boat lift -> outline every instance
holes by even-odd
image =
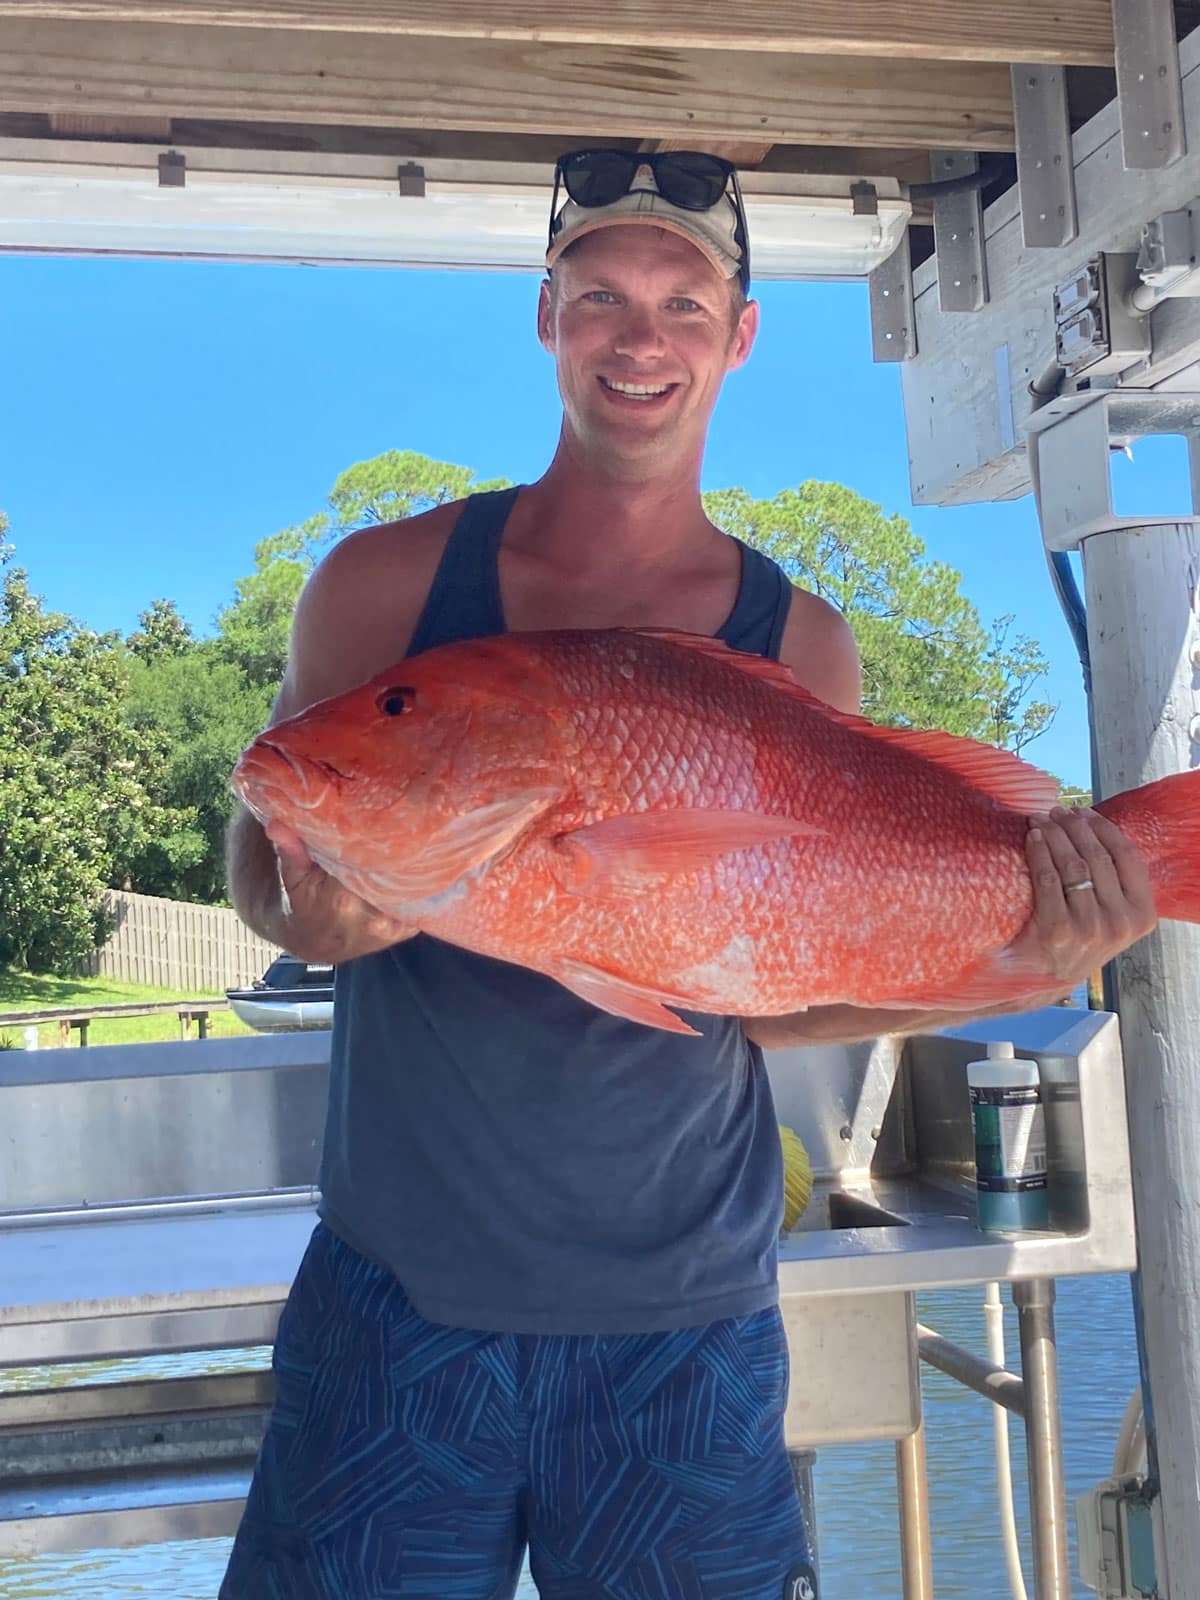
[[[915,503],[944,505],[1035,494],[1051,571],[1086,656],[1099,794],[1197,764],[1200,565],[1196,517],[1113,514],[1109,452],[1151,432],[1186,435],[1200,487],[1200,153],[1200,5],[1172,0],[945,0],[920,8],[794,0],[728,6],[691,0],[655,16],[590,0],[462,0],[454,7],[403,0],[0,0],[0,250],[405,265],[539,267],[554,156],[574,143],[710,148],[740,163],[758,278],[866,277],[876,358],[900,362]],[[1082,1508],[1086,1578],[1106,1596],[1200,1597],[1200,1187],[1196,929],[1168,924],[1115,964],[1112,1014],[1055,1008],[964,1032],[854,1049],[775,1053],[769,1063],[781,1115],[808,1143],[820,1179],[810,1215],[784,1244],[780,1279],[790,1332],[805,1343],[787,1419],[796,1454],[847,1437],[896,1439],[905,1596],[932,1596],[918,1373],[925,1357],[1024,1416],[1030,1447],[1038,1600],[1069,1594],[1053,1353],[1053,1280],[1135,1267],[1147,1442],[1146,1469],[1123,1474]],[[11,1056],[0,1068],[0,1365],[37,1367],[112,1356],[243,1348],[268,1343],[310,1224],[328,1042],[317,1035]],[[0,1393],[0,1552],[30,1552],[233,1531],[269,1394],[269,1373],[257,1372]],[[1003,1032],[1040,1062],[1048,1096],[1051,1229],[1042,1235],[985,1236],[975,1227],[964,1061]],[[1011,1281],[1022,1330],[1022,1376],[988,1370],[916,1326],[913,1294],[935,1284]],[[1073,581],[1069,551],[1081,551],[1086,606]]]

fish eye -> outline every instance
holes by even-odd
[[[377,698],[377,708],[387,716],[394,717],[406,714],[414,709],[416,692],[412,687],[402,686],[393,686],[382,691]]]

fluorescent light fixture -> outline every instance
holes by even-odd
[[[539,269],[543,262],[550,197],[549,183],[501,180],[475,164],[470,175],[439,178],[433,162],[421,197],[401,195],[396,174],[401,158],[330,156],[186,149],[186,184],[159,187],[156,147],[0,139],[0,246],[2,250],[412,267]],[[893,182],[880,182],[876,213],[856,214],[844,180],[748,173],[743,182],[755,279],[860,278],[893,254],[912,212]]]

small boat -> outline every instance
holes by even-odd
[[[232,1009],[243,1022],[258,1031],[291,1031],[329,1028],[332,1024],[333,1006],[333,965],[326,963],[308,963],[285,952],[275,959],[261,978],[248,987],[228,988],[226,994]]]

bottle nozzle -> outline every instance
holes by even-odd
[[[986,1054],[988,1059],[1014,1059],[1014,1047],[1012,1043],[1007,1041],[992,1041],[987,1043]]]

